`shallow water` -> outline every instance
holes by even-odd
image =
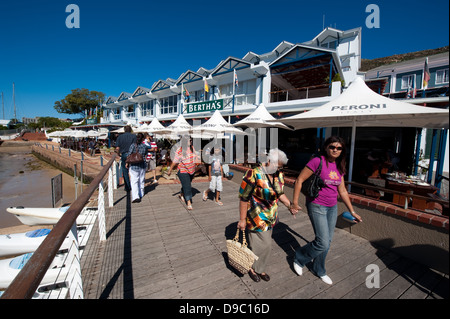
[[[12,206],[39,207],[52,207],[51,178],[60,174],[61,172],[50,165],[39,160],[31,154],[31,147],[2,147],[0,149],[0,228],[22,225],[20,221],[14,216],[7,212],[6,208]],[[74,177],[62,172],[63,176],[63,200],[56,204],[58,207],[64,204],[73,202],[75,198],[75,188]]]

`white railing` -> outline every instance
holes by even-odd
[[[87,202],[98,184],[97,209],[90,207],[83,207],[84,214],[79,214],[75,219],[62,244],[55,248],[50,247],[54,239],[47,238],[39,247],[4,293],[2,298],[21,299],[25,298],[46,299],[84,299],[80,262],[84,247],[88,242],[95,222],[98,222],[99,240],[106,240],[105,197],[102,177],[96,185],[90,186],[98,180],[97,176],[91,184],[71,206],[78,207],[80,203]],[[117,165],[114,155],[108,167],[108,206],[112,207],[114,202],[113,197],[113,189],[117,189]],[[58,222],[47,237],[57,232],[58,242],[62,241],[60,231],[65,225],[66,218],[61,217],[62,222]],[[79,216],[85,216],[87,220],[82,223],[84,230],[76,225]],[[48,250],[56,250],[56,255],[41,252]],[[70,209],[65,214],[72,214],[78,208]],[[42,276],[36,276],[34,272],[42,273],[42,267],[45,272]],[[55,256],[50,261],[43,256]],[[61,250],[62,245],[67,246],[69,242],[69,247]],[[104,169],[99,175],[104,174]],[[38,270],[29,271],[33,268]]]

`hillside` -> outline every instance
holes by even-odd
[[[414,59],[428,56],[446,52],[449,52],[449,46],[444,47],[408,53],[373,59],[372,60],[364,59],[361,60],[361,66],[360,71],[367,71],[380,66],[395,63],[401,62]]]

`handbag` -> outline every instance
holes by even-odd
[[[136,151],[128,155],[126,159],[126,163],[129,164],[138,164],[144,162],[144,160],[142,156],[138,151],[138,148],[136,143]]]
[[[324,181],[322,180],[320,176],[322,167],[322,159],[320,156],[320,163],[318,168],[317,169],[308,179],[303,182],[301,192],[306,196],[313,199],[317,198],[319,194],[319,192],[325,185]]]
[[[238,229],[235,237],[231,240],[227,240],[227,246],[228,260],[230,265],[241,273],[244,274],[248,273],[253,264],[258,258],[247,246],[247,242],[245,236],[245,231],[243,231],[243,238],[242,245],[239,241],[239,233],[240,229]]]

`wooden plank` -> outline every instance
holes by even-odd
[[[247,275],[239,275],[227,266],[226,253],[226,240],[234,237],[239,213],[238,184],[225,180],[221,199],[225,204],[219,207],[211,200],[205,201],[201,200],[201,193],[209,183],[195,183],[196,194],[193,199],[193,210],[189,212],[176,196],[180,189],[178,184],[158,185],[146,194],[140,203],[131,203],[130,198],[120,189],[115,191],[116,205],[107,211],[107,241],[101,244],[89,241],[82,259],[83,264],[82,271],[86,298],[165,298],[169,299],[194,298],[223,298],[227,299],[246,298],[306,298],[438,298],[448,293],[448,277],[422,269],[410,261],[384,249],[374,246],[368,241],[340,229],[336,230],[327,260],[327,271],[335,283],[329,287],[308,270],[300,277],[294,272],[292,264],[296,249],[314,239],[314,233],[307,214],[301,213],[294,219],[284,206],[279,207],[280,223],[274,228],[272,248],[268,269],[271,278],[269,282],[254,283]],[[380,267],[380,289],[368,289],[365,284],[366,275],[365,268],[372,262]]]

